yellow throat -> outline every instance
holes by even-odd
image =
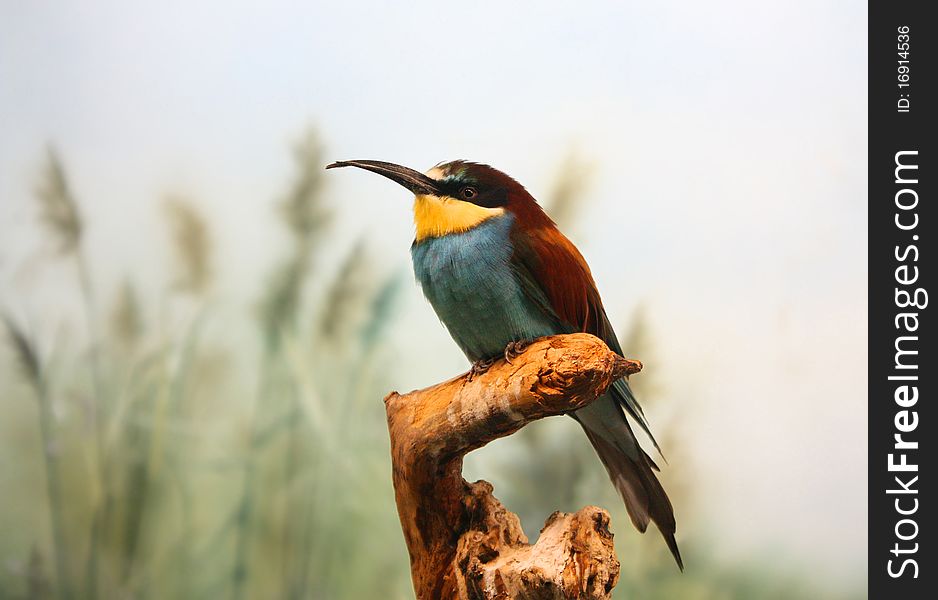
[[[440,197],[429,195],[417,195],[414,202],[414,220],[416,228],[416,241],[431,237],[440,237],[453,233],[468,231],[482,222],[492,217],[504,214],[504,208],[488,208],[446,196]]]

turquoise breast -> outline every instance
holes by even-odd
[[[536,338],[562,332],[562,328],[553,317],[539,307],[547,304],[542,297],[537,303],[526,294],[511,265],[512,251],[510,237],[513,215],[506,214],[488,219],[469,231],[433,238],[426,238],[413,244],[411,251],[415,274],[424,294],[455,341],[471,361],[500,356],[509,342]]]

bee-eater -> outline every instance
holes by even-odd
[[[411,252],[415,275],[432,307],[473,366],[469,376],[485,371],[497,357],[514,358],[530,341],[543,336],[580,332],[594,334],[620,355],[624,354],[605,312],[589,268],[579,251],[562,233],[522,185],[504,173],[486,165],[459,160],[439,165],[424,173],[383,161],[358,160],[335,162],[326,168],[353,166],[377,173],[402,185],[415,195],[413,208],[416,233]],[[675,538],[675,520],[670,500],[653,472],[659,468],[638,444],[627,417],[631,417],[659,448],[626,378],[616,381],[601,398],[572,414],[584,430],[623,499],[634,526],[643,533],[651,519],[659,528],[680,569],[684,568]]]

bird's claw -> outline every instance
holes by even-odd
[[[519,356],[530,346],[531,342],[527,340],[510,341],[506,346],[504,352],[504,358],[508,364],[513,364],[512,359],[516,358]]]
[[[473,363],[468,373],[467,381],[471,381],[476,376],[486,373],[494,363],[494,359],[490,358],[488,359],[478,360]]]
[[[516,358],[522,354],[530,345],[532,341],[523,340],[509,342],[504,349],[504,359],[509,364],[513,364],[512,359]],[[471,382],[474,377],[484,374],[491,368],[495,361],[494,357],[473,362],[471,367],[467,375],[467,380]]]

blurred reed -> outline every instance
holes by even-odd
[[[111,499],[108,495],[108,471],[104,454],[103,421],[108,401],[99,353],[99,338],[94,289],[91,277],[91,270],[83,245],[84,226],[77,200],[68,180],[63,164],[56,150],[50,146],[47,151],[46,164],[42,178],[36,192],[39,208],[40,222],[51,239],[57,242],[60,254],[70,256],[74,259],[82,300],[89,340],[88,353],[92,379],[91,420],[94,433],[94,461],[97,467],[97,491],[99,495],[94,517],[90,524],[90,547],[86,569],[86,595],[93,596],[97,595],[98,557],[98,546],[102,532],[104,517]]]
[[[124,352],[132,351],[138,344],[144,332],[145,324],[138,294],[132,282],[124,279],[117,293],[109,318],[110,336]]]
[[[64,254],[76,252],[80,245],[83,229],[83,225],[76,201],[66,177],[64,168],[56,150],[50,146],[47,150],[46,162],[41,182],[37,188],[36,195],[39,206],[39,219],[49,237],[58,245],[58,250]]]
[[[204,219],[190,202],[178,197],[172,197],[166,200],[164,206],[172,234],[173,246],[175,250],[177,278],[173,285],[177,290],[192,294],[199,294],[205,292],[211,280],[211,254],[212,242],[210,238],[208,225]]]
[[[52,408],[48,390],[48,384],[37,350],[24,331],[8,316],[3,316],[4,324],[17,361],[24,379],[31,387],[38,405],[39,427],[42,456],[44,460],[47,500],[49,508],[49,518],[52,534],[52,544],[54,555],[57,589],[59,597],[68,599],[73,596],[72,583],[68,568],[67,548],[68,548],[63,520],[63,506],[64,500],[59,462],[60,450],[56,434]],[[38,572],[41,559],[39,552],[34,547],[30,559],[30,586],[46,587],[36,581],[42,577]]]
[[[104,330],[98,331],[93,280],[82,246],[84,230],[78,204],[59,156],[50,149],[36,196],[42,228],[63,255],[76,259],[89,332],[84,349],[73,355],[64,349],[64,367],[48,375],[30,337],[9,318],[4,322],[22,381],[29,382],[38,401],[52,539],[37,538],[25,555],[29,569],[15,582],[0,574],[0,589],[63,597],[317,597],[356,598],[380,587],[404,598],[410,583],[405,556],[373,548],[375,537],[355,523],[374,521],[374,536],[396,538],[396,521],[387,474],[383,419],[378,400],[384,395],[386,364],[355,365],[358,354],[367,351],[373,362],[389,360],[393,353],[379,350],[386,342],[402,277],[372,272],[365,243],[354,244],[334,274],[318,276],[316,249],[330,237],[331,217],[321,179],[323,160],[318,135],[304,135],[295,152],[296,177],[275,212],[291,242],[286,256],[271,267],[255,313],[258,333],[257,384],[249,402],[233,400],[231,406],[247,406],[248,443],[238,444],[236,419],[219,419],[217,398],[243,378],[218,361],[207,332],[213,315],[207,295],[214,274],[211,219],[203,217],[191,201],[176,196],[163,203],[174,265],[164,292],[187,295],[201,306],[190,319],[145,319],[148,312],[173,312],[175,306],[159,297],[142,300],[133,277],[126,278],[115,291]],[[93,434],[86,438],[73,410],[56,415],[55,405],[69,406],[71,391],[91,397]],[[350,554],[363,571],[375,574],[350,584],[342,573]],[[82,373],[91,366],[102,374],[86,391]],[[56,565],[54,576],[45,573],[43,556],[51,549]],[[200,440],[203,430],[221,447]]]

